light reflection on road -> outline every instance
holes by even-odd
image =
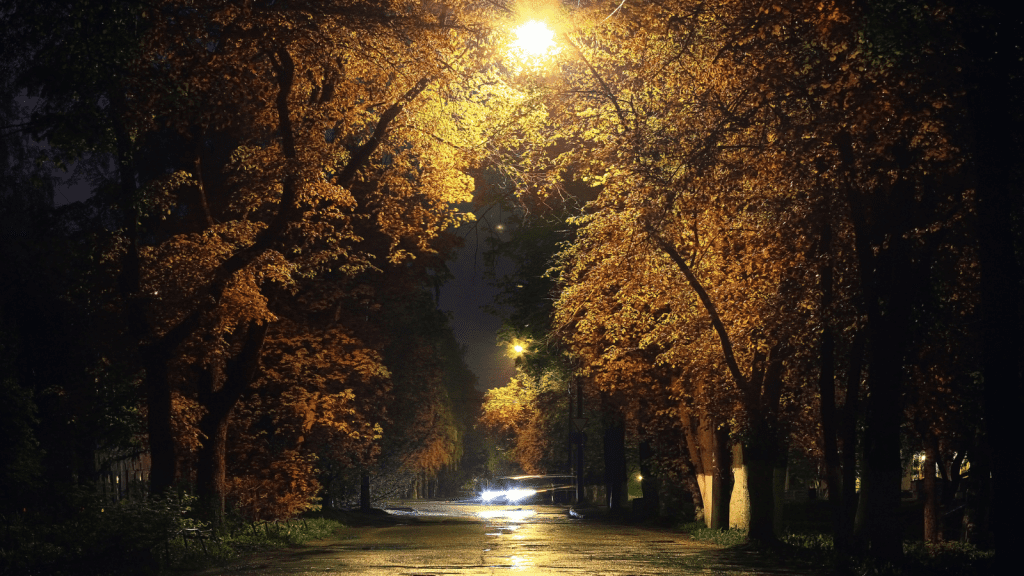
[[[389,513],[400,516],[414,516],[420,518],[427,518],[436,516],[466,518],[473,518],[483,521],[483,535],[489,539],[481,543],[480,551],[481,567],[492,573],[495,569],[534,574],[544,572],[537,572],[540,556],[550,556],[550,546],[558,541],[552,538],[547,527],[552,524],[567,524],[579,522],[569,516],[566,508],[557,506],[495,505],[474,502],[448,503],[418,501],[398,503],[386,509]]]
[[[531,517],[536,515],[535,511],[531,509],[520,509],[509,510],[482,510],[477,512],[478,517],[490,520],[501,519],[505,519],[509,522],[522,522]]]
[[[756,575],[803,576],[799,570],[788,568],[765,570],[734,554],[723,556],[714,547],[693,542],[680,533],[571,518],[566,507],[547,505],[508,506],[417,501],[393,503],[388,510],[399,522],[393,525],[343,529],[330,538],[293,549],[270,552],[231,566],[202,571],[201,576],[321,576],[341,574],[422,576],[427,575],[594,575],[609,576],[707,574],[727,576]]]

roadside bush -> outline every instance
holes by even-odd
[[[106,503],[97,495],[85,492],[72,492],[65,501],[50,505],[50,509],[26,510],[16,517],[7,518],[0,554],[0,572],[5,574],[87,575],[154,574],[159,568],[158,549],[171,535],[195,524],[185,516],[189,510],[188,499],[175,497],[127,499],[115,504]]]
[[[994,573],[993,552],[980,551],[972,545],[956,542],[947,542],[931,544],[918,541],[904,543],[904,561],[899,565],[879,565],[864,557],[842,558],[836,553],[831,535],[818,532],[786,533],[779,538],[783,546],[759,551],[766,560],[788,565],[815,566],[833,566],[841,573],[852,573],[875,576],[981,576]],[[699,521],[678,526],[681,531],[689,533],[693,539],[725,547],[745,544],[747,532],[740,530],[711,530]]]
[[[236,522],[225,528],[217,539],[191,540],[175,537],[165,542],[159,553],[161,567],[176,570],[193,570],[227,563],[251,553],[304,544],[311,541],[326,538],[343,525],[338,521],[326,518],[310,517],[281,522],[260,522],[256,523]]]
[[[725,530],[720,530],[708,528],[704,523],[699,521],[684,524],[678,527],[680,530],[687,533],[695,540],[702,541],[725,547],[738,545],[746,542],[747,532],[744,530],[733,529]]]

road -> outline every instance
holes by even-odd
[[[407,509],[390,511],[401,519],[396,526],[347,528],[331,538],[299,548],[270,552],[241,564],[205,571],[196,576],[250,576],[343,574],[420,576],[425,575],[673,575],[686,574],[803,576],[810,573],[781,567],[764,568],[751,554],[695,542],[679,532],[652,529],[571,518],[564,507],[543,505],[511,506],[491,506],[418,501],[398,505]]]

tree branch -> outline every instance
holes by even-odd
[[[731,374],[740,389],[746,391],[748,387],[747,381],[739,367],[735,357],[732,344],[726,329],[715,306],[710,297],[685,260],[671,244],[656,234],[650,234],[657,244],[670,258],[677,266],[684,276],[691,287],[697,295],[710,317],[713,326],[720,340],[724,358]]]

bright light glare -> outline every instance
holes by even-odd
[[[515,353],[519,354],[523,353],[524,349],[523,346],[519,345],[515,345],[514,348]]]
[[[555,33],[547,27],[545,23],[537,20],[532,20],[521,25],[514,30],[516,38],[510,47],[509,52],[521,65],[532,68],[537,68],[543,65],[546,59],[559,53],[560,49],[555,42]]]
[[[535,495],[537,492],[532,489],[512,489],[505,491],[505,493],[509,500],[513,502],[517,502],[531,496]]]
[[[489,502],[503,495],[509,502],[518,502],[537,493],[536,490],[525,488],[517,488],[500,491],[492,490],[486,490],[482,492],[480,497],[483,502]]]

